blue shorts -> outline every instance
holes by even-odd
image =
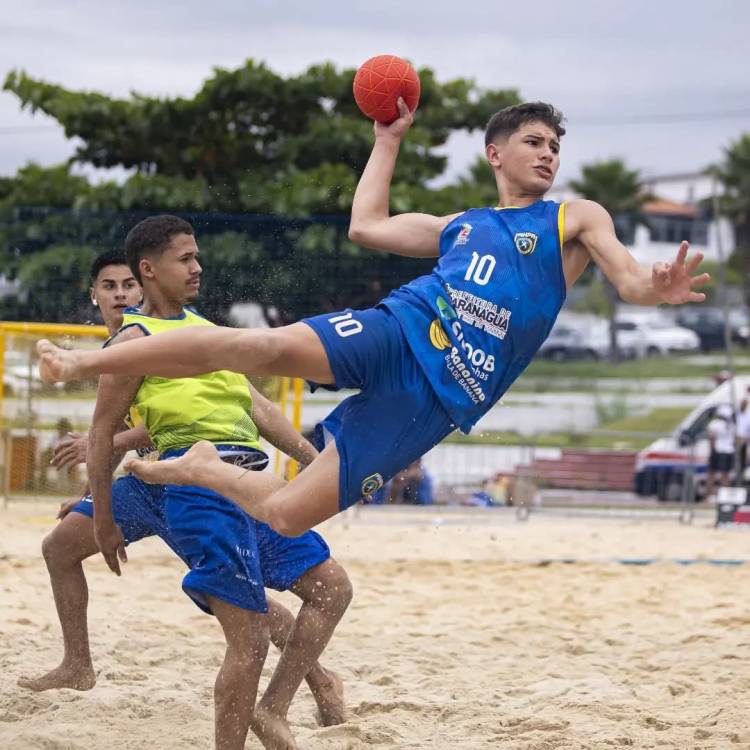
[[[215,492],[204,487],[167,485],[163,489],[165,515],[170,533],[190,570],[182,581],[183,590],[202,610],[210,612],[206,596],[212,596],[244,609],[259,612],[268,611],[264,587],[285,591],[304,573],[330,558],[330,551],[323,538],[311,530],[296,538],[282,536],[265,524],[255,520],[234,503]],[[164,458],[180,455],[184,450],[168,451]]]
[[[159,536],[174,551],[179,555],[179,549],[168,527],[164,511],[163,490],[162,485],[149,485],[132,475],[117,479],[112,486],[112,510],[114,519],[122,532],[127,545],[151,536]],[[76,504],[71,510],[93,518],[94,510],[92,498],[89,494]]]
[[[112,489],[112,509],[114,518],[128,544],[150,536],[158,536],[191,568],[183,580],[183,589],[200,608],[210,613],[205,594],[216,597],[242,608],[260,612],[268,611],[263,586],[286,591],[302,574],[331,557],[328,546],[318,534],[312,531],[295,538],[282,537],[265,524],[257,522],[223,497],[205,488],[151,485],[129,475],[114,481]],[[71,510],[93,518],[93,501],[87,496]]]
[[[441,404],[411,350],[396,318],[383,305],[369,310],[327,314],[302,320],[319,336],[326,351],[337,388],[357,388],[362,392],[345,399],[316,428],[316,442],[319,449],[333,437],[340,457],[339,504],[342,510],[362,499],[366,500],[390,478],[427,452],[455,429],[450,417]]]

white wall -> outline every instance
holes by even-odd
[[[712,196],[714,188],[714,177],[700,173],[688,173],[679,175],[658,176],[643,178],[643,182],[650,192],[663,199],[686,204],[694,204]]]
[[[709,226],[707,243],[700,245],[695,244],[691,246],[691,252],[700,252],[704,253],[706,260],[718,262],[720,257],[720,243],[725,261],[731,255],[735,246],[733,227],[727,219],[722,219],[718,222],[711,222]],[[639,225],[636,230],[634,243],[629,248],[636,259],[642,263],[650,264],[660,260],[667,261],[671,260],[677,249],[676,243],[655,242],[650,239],[649,230],[644,225]]]

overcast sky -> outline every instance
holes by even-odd
[[[252,56],[282,74],[296,73],[315,63],[328,60],[352,68],[374,54],[391,53],[409,57],[416,66],[432,66],[440,81],[460,76],[473,78],[480,86],[519,88],[522,98],[552,101],[568,118],[559,181],[577,176],[582,164],[618,155],[647,176],[697,170],[721,159],[724,148],[750,127],[750,2],[740,0],[648,1],[569,0],[565,2],[445,2],[441,0],[348,0],[295,2],[252,0],[132,0],[0,1],[0,73],[19,67],[34,76],[72,88],[97,90],[119,97],[132,91],[167,96],[193,94],[215,66],[233,68]],[[51,118],[21,112],[16,97],[0,92],[0,174],[8,175],[30,160],[49,165],[66,159],[74,148]],[[482,148],[481,133],[453,138],[449,145],[451,174],[459,173]]]

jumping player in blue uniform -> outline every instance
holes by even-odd
[[[561,204],[543,200],[559,168],[560,138],[565,134],[561,115],[552,105],[536,102],[507,107],[491,117],[485,134],[486,157],[496,177],[499,205],[442,217],[414,213],[389,216],[389,189],[401,141],[412,123],[412,115],[400,99],[400,118],[389,125],[375,123],[375,144],[354,196],[349,237],[361,245],[406,256],[439,258],[433,272],[396,290],[373,309],[317,316],[283,328],[259,330],[207,329],[173,332],[96,352],[64,351],[45,341],[38,342],[43,374],[50,380],[72,380],[103,373],[181,377],[222,369],[260,375],[273,374],[301,377],[320,385],[361,390],[345,400],[317,428],[327,446],[304,472],[287,484],[271,476],[246,473],[220,461],[211,444],[198,443],[182,458],[151,464],[135,461],[128,468],[148,482],[206,485],[241,505],[247,512],[288,536],[301,533],[377,490],[386,481],[457,428],[466,432],[495,404],[532,359],[552,327],[570,287],[593,259],[626,302],[644,305],[702,302],[706,295],[693,290],[709,281],[708,274],[695,275],[702,258],[700,252],[687,261],[688,244],[683,241],[672,263],[657,263],[651,268],[638,264],[616,237],[611,217],[599,204],[583,199]]]

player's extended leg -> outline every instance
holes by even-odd
[[[215,730],[216,750],[243,750],[253,713],[261,671],[267,654],[269,642],[267,615],[239,608],[215,597],[208,596],[207,600],[223,629],[227,646],[224,661],[216,679],[214,692],[215,706]]]
[[[266,523],[283,536],[297,536],[339,512],[339,458],[335,443],[331,442],[313,462],[291,482],[286,484],[277,477],[265,473],[248,471],[221,461],[213,445],[203,440],[178,458],[155,462],[149,462],[132,459],[124,467],[146,482],[155,484],[198,485],[211,489],[236,503],[255,519]]]
[[[318,721],[323,726],[330,726],[342,723],[345,719],[345,707],[343,699],[343,683],[337,674],[331,670],[326,668],[316,661],[304,677],[316,703],[318,711]],[[268,602],[268,619],[271,641],[279,651],[283,651],[291,634],[295,627],[295,617],[288,609],[269,597]]]
[[[275,747],[275,742],[289,732],[286,716],[294,696],[303,678],[311,673],[351,600],[353,588],[345,571],[334,559],[330,559],[310,569],[295,582],[291,589],[303,602],[292,631],[265,692],[255,709],[253,727],[255,732],[267,746]],[[321,706],[321,697],[308,677],[308,681],[321,711],[321,723],[325,725],[342,723],[345,719],[342,684],[335,674],[323,672],[321,682],[317,685],[334,704]]]
[[[316,333],[305,323],[296,323],[289,326],[273,329],[237,329],[221,327],[194,327],[161,333],[158,338],[149,336],[113,347],[93,351],[61,349],[47,340],[38,341],[37,347],[40,357],[40,375],[45,382],[78,380],[104,373],[124,375],[153,375],[165,377],[188,377],[218,370],[228,370],[251,375],[282,375],[304,378],[322,384],[334,383],[326,352]]]
[[[56,607],[62,630],[64,649],[63,659],[58,667],[38,678],[22,678],[17,681],[19,686],[36,691],[60,688],[87,690],[94,687],[96,680],[89,647],[87,619],[88,589],[81,561],[99,552],[94,538],[93,521],[87,516],[71,511],[43,541],[42,550],[49,574]]]

